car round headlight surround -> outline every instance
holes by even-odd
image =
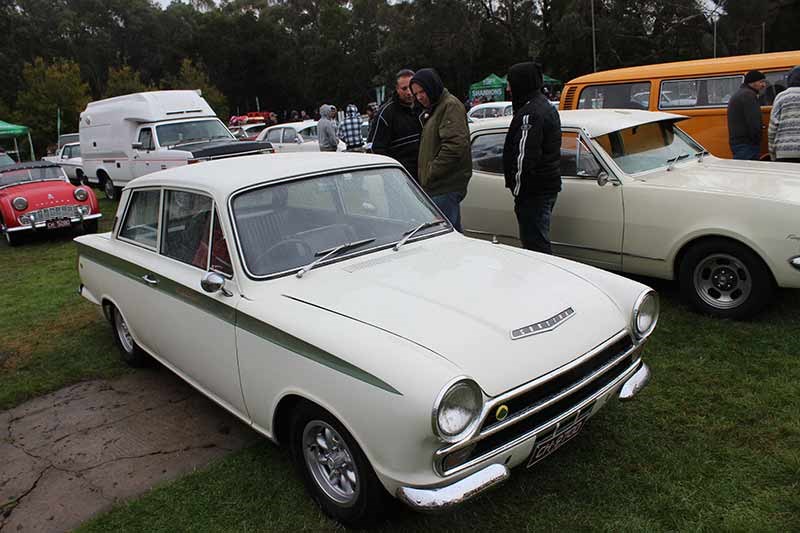
[[[634,334],[638,339],[642,339],[650,335],[654,329],[658,320],[660,306],[658,296],[655,291],[649,290],[644,292],[638,297],[633,309],[632,318],[632,329]]]
[[[79,201],[85,201],[88,197],[88,193],[85,189],[81,188],[78,188],[74,190],[73,194],[75,199]]]
[[[483,408],[483,394],[476,382],[468,378],[458,378],[443,388],[436,400],[433,410],[433,428],[436,435],[441,439],[447,442],[454,442],[458,441],[471,432],[479,421],[481,412]]]
[[[12,204],[15,209],[19,211],[22,211],[28,208],[28,202],[26,198],[22,197],[17,197],[12,200]]]

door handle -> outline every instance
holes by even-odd
[[[160,282],[156,279],[154,278],[149,274],[145,274],[147,275],[142,276],[142,279],[149,285],[153,286],[158,284]]]

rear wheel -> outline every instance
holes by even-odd
[[[359,446],[347,430],[329,413],[309,402],[298,405],[291,421],[290,434],[290,452],[307,489],[325,513],[343,524],[354,527],[365,527],[373,524],[379,519],[386,502],[386,492]]]
[[[126,322],[120,311],[116,307],[112,307],[111,312],[111,322],[115,341],[121,352],[122,358],[129,366],[136,367],[140,367],[145,366],[147,359],[147,355],[138,345],[133,338]]]
[[[750,317],[762,309],[771,298],[774,288],[773,282],[768,268],[754,252],[742,244],[731,240],[715,238],[702,241],[691,247],[681,261],[679,277],[682,292],[689,302],[700,312],[722,318],[742,319]]]
[[[118,200],[120,195],[121,189],[120,187],[116,187],[110,177],[106,176],[103,180],[103,187],[106,198],[113,201]]]

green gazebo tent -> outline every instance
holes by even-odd
[[[493,74],[491,74],[484,79],[471,85],[469,92],[469,98],[472,99],[477,97],[481,98],[485,97],[489,101],[501,101],[505,99],[505,94],[507,82],[505,79]]]
[[[17,160],[21,162],[21,156],[18,145],[17,138],[23,136],[27,136],[30,147],[31,161],[35,160],[34,149],[29,129],[25,126],[13,124],[0,120],[0,139],[13,139]]]

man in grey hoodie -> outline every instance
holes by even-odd
[[[320,152],[333,152],[337,151],[338,145],[338,140],[336,132],[336,127],[332,119],[332,106],[325,104],[320,107],[320,119],[317,125],[319,145]]]
[[[787,162],[800,162],[800,66],[795,66],[788,75],[787,89],[778,94],[773,103],[768,130],[768,143],[770,156],[773,160]]]

